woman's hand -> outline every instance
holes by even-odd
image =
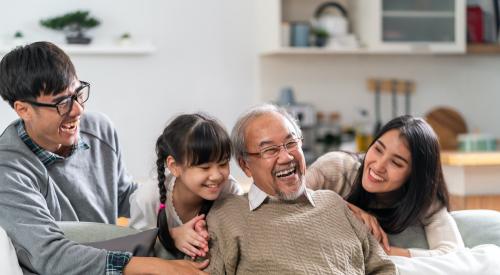
[[[402,248],[398,247],[391,247],[390,252],[388,252],[388,255],[395,256],[411,257],[409,250],[407,249]]]
[[[208,249],[208,241],[204,236],[203,232],[198,232],[195,230],[195,226],[198,222],[202,221],[204,222],[205,215],[198,215],[192,219],[188,222],[178,227],[170,229],[170,234],[174,241],[176,248],[187,255],[193,258],[200,256],[204,257]]]
[[[381,227],[378,222],[376,218],[358,207],[352,204],[347,202],[349,208],[358,219],[364,223],[368,227],[375,238],[382,246],[384,250],[389,255],[391,251],[391,247],[389,244],[388,238],[385,232]]]

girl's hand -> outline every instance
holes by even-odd
[[[409,250],[407,249],[402,248],[398,247],[391,247],[391,249],[388,255],[395,256],[411,257]]]
[[[388,238],[385,232],[381,227],[375,217],[369,214],[358,207],[348,202],[347,204],[349,208],[358,219],[364,223],[368,227],[375,238],[382,246],[384,250],[389,255],[391,251],[391,247],[389,244]]]
[[[170,229],[170,233],[175,243],[176,248],[187,255],[193,258],[200,256],[205,256],[206,252],[203,248],[208,246],[208,241],[199,233],[195,231],[195,224],[200,221],[204,221],[205,215],[198,215],[188,222],[178,227]]]
[[[203,220],[199,220],[199,221],[195,223],[194,228],[197,233],[203,237],[204,237],[207,242],[208,242],[209,238],[209,234],[207,229],[206,226],[206,222],[203,218]],[[209,248],[207,244],[206,246],[199,247],[205,252],[208,252]]]

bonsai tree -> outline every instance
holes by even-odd
[[[22,39],[24,36],[22,32],[20,31],[16,31],[14,34],[14,38]]]
[[[25,44],[24,35],[21,31],[19,31],[19,30],[15,32],[12,38],[12,43],[17,46]]]
[[[40,24],[45,27],[56,30],[61,30],[66,32],[66,38],[68,43],[83,44],[87,44],[91,42],[91,38],[85,36],[85,30],[93,28],[99,25],[100,23],[96,18],[90,17],[88,11],[75,11],[59,16],[51,18],[41,20]]]

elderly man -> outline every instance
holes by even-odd
[[[207,271],[211,274],[394,274],[396,270],[394,265],[365,227],[352,214],[341,197],[330,191],[312,191],[305,188],[305,163],[302,148],[301,131],[292,117],[285,111],[272,105],[262,105],[249,110],[238,120],[232,132],[235,156],[240,166],[247,176],[252,177],[254,181],[247,196],[233,196],[215,203],[207,218],[208,228],[211,238],[211,261]]]

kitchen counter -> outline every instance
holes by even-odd
[[[500,165],[500,151],[486,152],[468,152],[446,151],[441,152],[441,160],[443,165],[460,166],[473,166],[496,165]]]
[[[468,209],[487,209],[500,210],[500,151],[486,152],[467,152],[443,151],[441,156],[443,172],[450,196],[451,202],[451,206],[453,210]]]

